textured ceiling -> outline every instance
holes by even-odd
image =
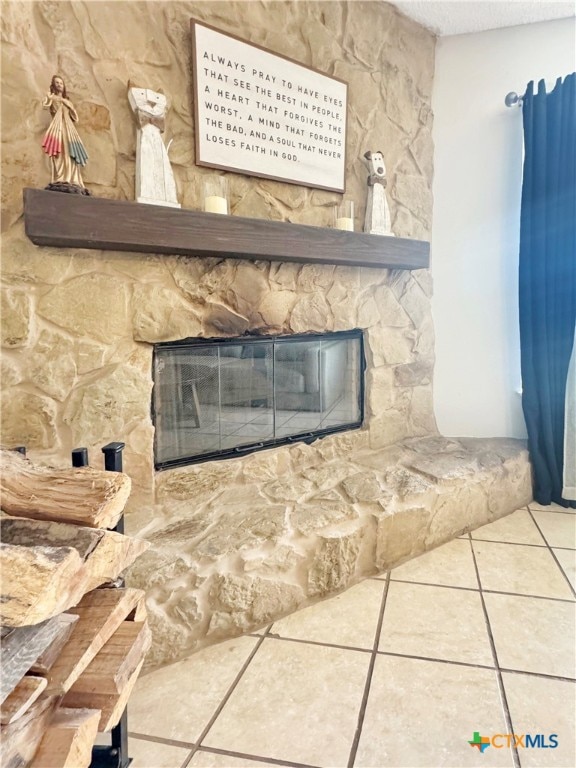
[[[570,17],[574,17],[576,5],[573,0],[536,0],[532,1],[518,0],[398,0],[391,0],[393,4],[405,15],[413,19],[440,36],[468,33]]]

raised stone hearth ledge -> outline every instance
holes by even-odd
[[[339,592],[369,576],[387,570],[442,543],[514,511],[531,500],[531,472],[524,442],[510,439],[451,439],[434,436],[406,440],[380,450],[355,450],[337,456],[319,443],[259,453],[242,462],[218,462],[164,473],[159,480],[159,496],[166,498],[173,522],[156,530],[153,522],[144,534],[153,544],[129,572],[128,583],[148,590],[148,607],[155,640],[146,664],[154,666],[175,660],[213,642],[256,629],[309,604]],[[227,488],[222,491],[221,478],[227,477]]]

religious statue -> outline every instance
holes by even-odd
[[[367,179],[368,191],[368,196],[365,219],[364,231],[371,234],[394,236],[391,230],[391,220],[385,190],[387,185],[386,170],[382,151],[373,152],[368,151],[363,155],[370,172]]]
[[[86,195],[90,195],[89,191],[85,188],[80,171],[81,166],[85,166],[88,156],[82,141],[75,127],[74,123],[78,122],[78,115],[72,103],[67,96],[65,84],[63,78],[58,75],[54,75],[51,82],[49,91],[42,104],[43,108],[49,109],[52,119],[42,143],[42,148],[49,157],[51,162],[51,182],[45,189],[56,191]]]
[[[135,197],[137,202],[175,207],[181,208],[177,198],[175,181],[168,156],[168,152],[161,135],[164,131],[167,106],[167,99],[163,93],[135,86],[129,81],[128,86],[128,100],[137,120],[136,177],[136,186]]]

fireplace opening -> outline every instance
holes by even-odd
[[[362,331],[355,330],[336,333],[218,339],[197,339],[157,344],[154,348],[152,417],[155,427],[155,467],[159,470],[192,463],[230,457],[296,441],[310,442],[327,434],[361,427],[363,420],[364,383],[363,376],[365,368]]]

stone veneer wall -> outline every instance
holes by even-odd
[[[358,222],[363,222],[367,174],[361,156],[366,149],[383,149],[387,165],[393,231],[399,236],[428,239],[431,225],[432,139],[431,94],[435,37],[382,2],[302,2],[72,2],[3,3],[2,164],[2,440],[6,445],[26,444],[32,458],[65,465],[72,447],[88,445],[95,465],[99,448],[110,440],[126,441],[125,470],[132,476],[134,488],[126,519],[128,532],[149,536],[190,517],[207,493],[222,506],[232,502],[252,507],[249,489],[243,498],[226,499],[231,475],[279,471],[285,486],[315,458],[383,447],[405,438],[436,434],[432,405],[433,330],[430,309],[431,280],[428,271],[415,272],[158,256],[35,247],[23,233],[22,188],[44,186],[49,180],[48,164],[39,146],[49,118],[40,105],[53,73],[61,73],[80,117],[79,130],[91,157],[83,178],[95,196],[133,200],[136,132],[126,96],[127,80],[165,92],[170,99],[166,134],[182,207],[199,209],[202,176],[211,171],[195,166],[191,88],[189,19],[194,17],[349,82],[346,191],[357,203]],[[310,447],[296,446],[224,463],[200,465],[186,472],[185,493],[182,497],[182,470],[154,476],[150,412],[152,343],[192,336],[232,336],[246,331],[283,333],[357,328],[364,328],[368,363],[366,425],[361,431],[330,437]],[[337,194],[229,173],[232,215],[328,226]],[[175,574],[153,592],[153,621],[172,628],[175,656],[210,638],[211,583],[219,574],[207,570],[193,598]],[[273,566],[267,566],[268,579],[276,579]],[[168,658],[166,649],[154,658]],[[263,539],[262,554],[270,549]]]

